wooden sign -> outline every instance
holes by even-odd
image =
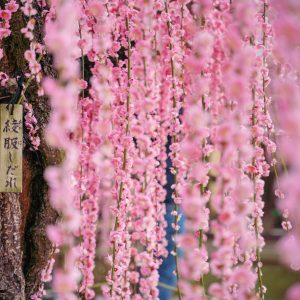
[[[23,112],[22,105],[16,105],[0,104],[0,192],[11,192],[18,193],[22,192],[22,160],[23,138]]]

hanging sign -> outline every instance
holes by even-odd
[[[7,192],[22,193],[22,160],[23,138],[23,112],[22,105],[16,105],[0,104],[0,192]]]

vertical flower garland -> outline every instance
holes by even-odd
[[[81,182],[80,205],[82,217],[80,234],[82,235],[81,251],[81,264],[80,268],[83,276],[80,289],[80,293],[87,299],[91,299],[95,296],[94,291],[90,288],[94,283],[94,279],[93,270],[95,266],[96,238],[96,230],[99,208],[97,199],[99,186],[98,180],[99,180],[96,168],[91,158],[99,146],[99,142],[98,133],[93,131],[93,128],[97,128],[96,113],[98,113],[98,103],[89,98],[82,98],[80,102],[82,110],[81,128],[83,129],[82,137],[83,141],[80,164],[83,172],[79,171],[79,182]]]
[[[154,48],[156,17],[155,1],[150,1],[145,4],[144,1],[137,1],[136,4],[138,11],[135,15],[132,23],[131,38],[135,44],[132,53],[132,72],[135,76],[132,88],[132,99],[135,103],[135,117],[132,121],[132,133],[135,140],[135,152],[133,163],[133,204],[131,213],[132,227],[132,241],[134,249],[132,259],[130,276],[134,299],[153,299],[158,297],[158,283],[159,279],[158,270],[161,261],[160,257],[162,253],[161,245],[163,237],[160,233],[164,227],[164,212],[161,201],[165,199],[156,193],[159,191],[159,179],[157,170],[159,166],[158,158],[160,153],[160,144],[158,139],[159,127],[159,120],[158,116],[159,108],[159,87],[155,80],[156,72]]]
[[[254,193],[253,202],[254,200],[253,223],[256,240],[256,253],[255,257],[258,280],[258,291],[260,299],[264,299],[264,295],[266,292],[266,287],[263,287],[261,254],[264,244],[264,240],[262,235],[263,229],[263,225],[262,221],[264,204],[262,200],[264,189],[264,182],[262,178],[269,176],[270,169],[270,165],[266,158],[272,157],[276,150],[276,145],[270,140],[270,132],[274,132],[274,127],[269,112],[271,99],[268,95],[266,89],[270,82],[268,71],[267,60],[270,54],[271,38],[272,32],[267,20],[267,9],[268,5],[267,1],[261,1],[258,5],[258,21],[260,26],[260,30],[250,38],[250,43],[256,47],[257,51],[257,75],[256,80],[253,84],[253,104],[252,117],[252,141],[254,148],[254,154],[251,166],[252,172],[249,168],[249,173],[252,178]]]
[[[278,127],[281,133],[278,137],[279,147],[281,154],[289,169],[284,172],[280,177],[279,181],[282,192],[276,192],[278,198],[278,205],[282,212],[285,219],[289,218],[291,223],[286,228],[290,230],[281,240],[278,248],[282,261],[295,270],[300,270],[300,257],[298,249],[300,244],[299,223],[299,187],[300,161],[295,149],[299,148],[300,135],[299,126],[299,119],[300,107],[299,96],[300,92],[299,85],[299,77],[298,73],[300,68],[299,51],[299,39],[295,39],[299,35],[300,29],[298,15],[300,8],[299,2],[289,0],[284,2],[275,0],[270,2],[271,8],[275,16],[273,20],[274,35],[275,37],[273,50],[276,64],[272,74],[273,80],[272,90],[275,106],[275,113],[278,120]],[[290,294],[293,293],[291,288]]]
[[[212,231],[214,235],[214,245],[218,248],[212,253],[211,262],[211,272],[222,279],[221,283],[215,283],[210,286],[209,292],[213,299],[225,298],[244,299],[254,294],[256,276],[251,269],[252,265],[251,257],[255,246],[253,242],[253,234],[249,229],[249,221],[251,217],[252,201],[251,182],[247,175],[247,166],[251,161],[252,150],[250,128],[250,119],[243,117],[251,112],[251,82],[254,71],[254,64],[255,54],[253,49],[248,45],[244,43],[245,31],[249,30],[249,20],[256,16],[252,14],[253,8],[251,3],[244,3],[241,8],[238,2],[236,6],[229,6],[227,2],[216,2],[213,13],[207,18],[208,27],[215,31],[215,44],[212,67],[211,101],[209,106],[212,122],[212,132],[211,139],[219,158],[213,163],[212,174],[216,176],[216,181],[213,185],[212,204],[213,212],[217,212],[217,218],[211,222]],[[241,15],[244,11],[247,18]]]
[[[78,230],[80,223],[80,214],[78,210],[75,206],[75,200],[76,192],[73,173],[76,169],[78,162],[78,148],[76,144],[72,139],[72,134],[77,126],[77,106],[79,90],[77,83],[79,75],[79,70],[76,58],[77,41],[76,36],[78,20],[78,7],[71,1],[56,1],[53,3],[55,10],[55,18],[48,20],[45,29],[46,34],[45,41],[48,50],[53,54],[55,66],[59,72],[57,80],[46,78],[43,83],[44,88],[51,101],[51,106],[52,110],[49,123],[46,132],[46,137],[49,144],[62,150],[64,154],[64,160],[60,166],[53,166],[48,168],[45,173],[45,177],[49,185],[49,192],[51,204],[60,213],[60,219],[57,225],[48,226],[48,236],[53,243],[60,246],[61,252],[59,262],[61,263],[54,272],[53,287],[58,299],[78,299],[75,295],[80,274],[77,267],[78,251],[75,244],[74,232]]]
[[[205,17],[205,11],[196,4],[193,6],[191,11],[186,11],[185,31],[189,42],[190,49],[187,53],[184,64],[186,73],[185,78],[185,97],[186,101],[183,105],[183,113],[182,122],[185,135],[181,143],[181,155],[186,165],[187,173],[187,178],[183,184],[181,192],[182,198],[182,208],[186,218],[185,227],[185,233],[177,238],[183,250],[183,255],[180,259],[179,267],[181,276],[181,288],[184,295],[184,299],[205,299],[205,293],[204,275],[209,272],[208,255],[205,243],[207,238],[206,234],[209,228],[209,209],[206,207],[210,197],[210,192],[208,187],[210,166],[207,160],[212,150],[212,148],[208,141],[210,133],[209,127],[209,117],[206,109],[205,100],[208,96],[209,76],[209,64],[211,60],[213,45],[213,36],[204,26],[203,21]],[[191,19],[190,12],[193,16]]]
[[[103,4],[93,1],[81,2],[81,17],[79,23],[79,40],[78,45],[81,51],[81,96],[78,108],[81,112],[80,128],[78,130],[77,142],[80,146],[80,166],[77,171],[76,176],[78,183],[78,189],[79,195],[77,204],[81,211],[82,217],[80,232],[82,239],[81,246],[80,267],[82,274],[82,279],[79,290],[80,295],[86,299],[94,299],[95,293],[92,287],[94,284],[94,276],[93,271],[95,267],[98,217],[99,215],[99,207],[101,203],[101,183],[105,176],[101,172],[101,162],[98,158],[105,143],[102,135],[103,131],[100,130],[103,125],[102,115],[104,103],[100,91],[106,92],[104,81],[99,70],[100,65],[99,61],[103,55],[107,50],[107,43],[109,31],[102,30],[103,37],[102,41],[95,32],[96,27],[103,24],[106,12]],[[88,85],[85,76],[85,60],[96,63],[92,71],[91,88],[89,92],[90,97],[85,97],[85,90]],[[104,93],[107,95],[107,102],[109,103],[111,99],[108,93]],[[103,29],[110,29],[110,26],[103,26]],[[102,67],[104,72],[105,66]],[[105,159],[103,156],[103,164]]]
[[[131,59],[132,43],[130,34],[131,26],[131,15],[133,12],[134,1],[114,1],[108,6],[108,10],[114,15],[118,9],[115,37],[113,48],[117,51],[124,47],[126,58],[119,57],[119,53],[115,53],[115,64],[114,71],[116,101],[112,108],[113,112],[112,121],[114,127],[110,137],[112,143],[115,147],[114,152],[115,182],[115,188],[114,195],[116,199],[116,204],[113,208],[113,212],[115,219],[114,227],[110,235],[110,241],[113,247],[110,259],[111,269],[107,277],[109,288],[105,293],[112,298],[119,298],[129,299],[131,294],[130,285],[128,280],[129,270],[128,270],[131,258],[131,237],[129,231],[129,213],[131,208],[132,202],[131,190],[132,186],[132,169],[133,141],[131,133],[131,122],[133,115],[133,107],[131,96],[132,74]]]
[[[230,229],[231,216],[233,216],[233,209],[232,200],[229,193],[230,186],[233,185],[237,174],[233,168],[236,157],[236,152],[231,143],[234,139],[235,118],[230,106],[226,103],[234,100],[232,96],[227,99],[228,91],[225,96],[222,91],[223,81],[223,70],[228,61],[228,68],[231,68],[231,61],[227,58],[226,45],[224,40],[226,33],[226,28],[231,25],[232,21],[230,17],[229,4],[223,1],[214,3],[210,14],[206,17],[207,26],[211,29],[214,34],[214,41],[211,72],[210,97],[206,102],[211,119],[212,125],[211,139],[217,155],[219,159],[214,161],[212,165],[212,172],[216,176],[214,190],[211,200],[212,213],[215,212],[217,219],[211,221],[211,229],[214,236],[213,244],[216,248],[211,255],[211,260],[210,265],[212,274],[221,279],[221,282],[212,284],[209,288],[209,293],[213,299],[226,299],[231,297],[227,279],[233,268],[234,244],[235,241]],[[234,72],[231,78],[234,79]]]
[[[92,201],[94,209],[86,210],[85,218],[86,238],[91,243],[83,243],[82,249],[88,260],[82,260],[82,266],[85,270],[87,280],[82,281],[81,291],[86,291],[92,296],[90,288],[94,284],[93,272],[96,249],[97,236],[98,232],[97,227],[100,228],[99,247],[98,248],[102,258],[106,255],[108,234],[109,229],[111,225],[111,221],[108,217],[109,213],[109,208],[112,204],[112,197],[113,169],[111,160],[112,158],[112,146],[109,140],[109,136],[112,129],[111,108],[114,98],[110,84],[112,82],[112,65],[108,57],[108,52],[112,46],[111,33],[113,30],[113,18],[109,16],[104,3],[93,0],[82,3],[82,12],[80,26],[80,39],[79,43],[82,53],[82,70],[82,74],[85,74],[85,66],[84,62],[87,60],[94,65],[91,69],[92,76],[90,80],[90,89],[88,90],[90,98],[86,99],[89,105],[84,105],[90,112],[93,116],[93,120],[86,129],[91,135],[90,141],[81,138],[83,145],[93,143],[93,150],[82,157],[84,161],[88,163],[87,173],[91,179],[86,181],[91,183],[90,188],[93,193],[91,201]],[[87,88],[87,79],[82,76],[83,89]],[[84,180],[80,170],[78,176]],[[87,182],[82,182],[84,187]],[[94,214],[96,209],[99,214]],[[90,213],[94,219],[90,219]],[[88,117],[84,119],[88,122]],[[81,94],[84,95],[84,89]],[[88,149],[91,147],[83,147]],[[88,171],[92,168],[92,172]]]
[[[157,123],[158,129],[157,127],[156,145],[158,153],[157,154],[157,161],[158,165],[155,170],[155,174],[157,182],[155,193],[155,197],[156,203],[155,205],[157,221],[156,235],[157,233],[156,257],[160,259],[164,258],[168,255],[166,247],[167,247],[166,232],[167,223],[165,219],[166,209],[165,201],[166,203],[167,192],[164,187],[167,185],[167,177],[166,173],[167,165],[167,151],[166,147],[168,140],[168,125],[167,121],[169,117],[169,105],[167,105],[169,98],[168,93],[171,91],[165,89],[164,82],[165,77],[164,70],[164,63],[165,47],[163,41],[163,33],[159,30],[165,21],[160,18],[160,14],[163,10],[163,2],[154,0],[154,7],[156,15],[155,18],[155,24],[153,30],[155,31],[152,43],[153,43],[153,50],[154,72],[152,85],[153,97],[156,98],[157,104],[155,116],[153,116]]]
[[[179,194],[180,185],[184,175],[183,165],[179,157],[180,146],[179,142],[181,130],[181,126],[179,118],[180,111],[182,107],[183,95],[181,74],[180,70],[182,67],[184,53],[182,47],[181,39],[183,32],[181,25],[181,11],[183,3],[171,2],[165,0],[160,3],[163,9],[162,16],[162,20],[166,23],[161,25],[162,37],[165,41],[163,51],[165,65],[169,60],[169,66],[168,64],[164,66],[166,74],[165,88],[170,89],[169,96],[169,110],[170,116],[168,121],[169,131],[168,133],[171,139],[170,152],[169,156],[172,163],[171,173],[173,174],[172,196],[174,203],[174,210],[172,214],[174,217],[174,222],[172,226],[174,230],[174,249],[171,254],[175,256],[175,273],[176,277],[178,298],[181,299],[179,264],[178,263],[178,255],[177,234],[179,230],[179,221],[181,217],[179,210],[179,206],[181,203],[181,198]]]

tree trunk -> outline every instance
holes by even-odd
[[[46,97],[37,97],[37,86],[32,82],[26,92],[26,100],[32,104],[34,113],[38,121],[41,144],[38,151],[30,151],[25,137],[25,144],[23,152],[23,190],[22,194],[8,193],[0,193],[0,300],[16,300],[29,299],[39,289],[41,282],[41,272],[45,267],[53,249],[46,235],[46,225],[56,222],[57,214],[50,205],[47,193],[47,186],[43,177],[44,170],[47,166],[59,163],[62,156],[60,152],[47,146],[43,133],[48,121],[50,108]],[[22,35],[20,31],[26,25],[26,21],[22,13],[19,11],[13,15],[11,22],[12,35],[1,42],[4,50],[4,56],[1,61],[0,70],[9,75],[11,79],[28,72],[28,67],[23,54],[29,47],[29,43]],[[19,91],[16,83],[9,88],[0,90],[0,103],[6,103]],[[51,58],[45,55],[41,61],[44,76],[55,76],[51,63]],[[36,18],[35,40],[41,42],[43,31],[43,21],[40,10]],[[5,1],[0,0],[0,4],[3,9]],[[26,138],[26,128],[24,134]]]
[[[0,299],[13,299],[20,300],[24,299],[25,283],[22,267],[22,253],[20,229],[21,221],[21,212],[19,198],[17,194],[10,193],[2,194],[0,196],[0,215],[1,219],[0,228]]]

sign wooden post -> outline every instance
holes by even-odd
[[[23,112],[22,105],[16,105],[0,104],[0,192],[7,192],[22,193],[22,160],[23,138]]]

